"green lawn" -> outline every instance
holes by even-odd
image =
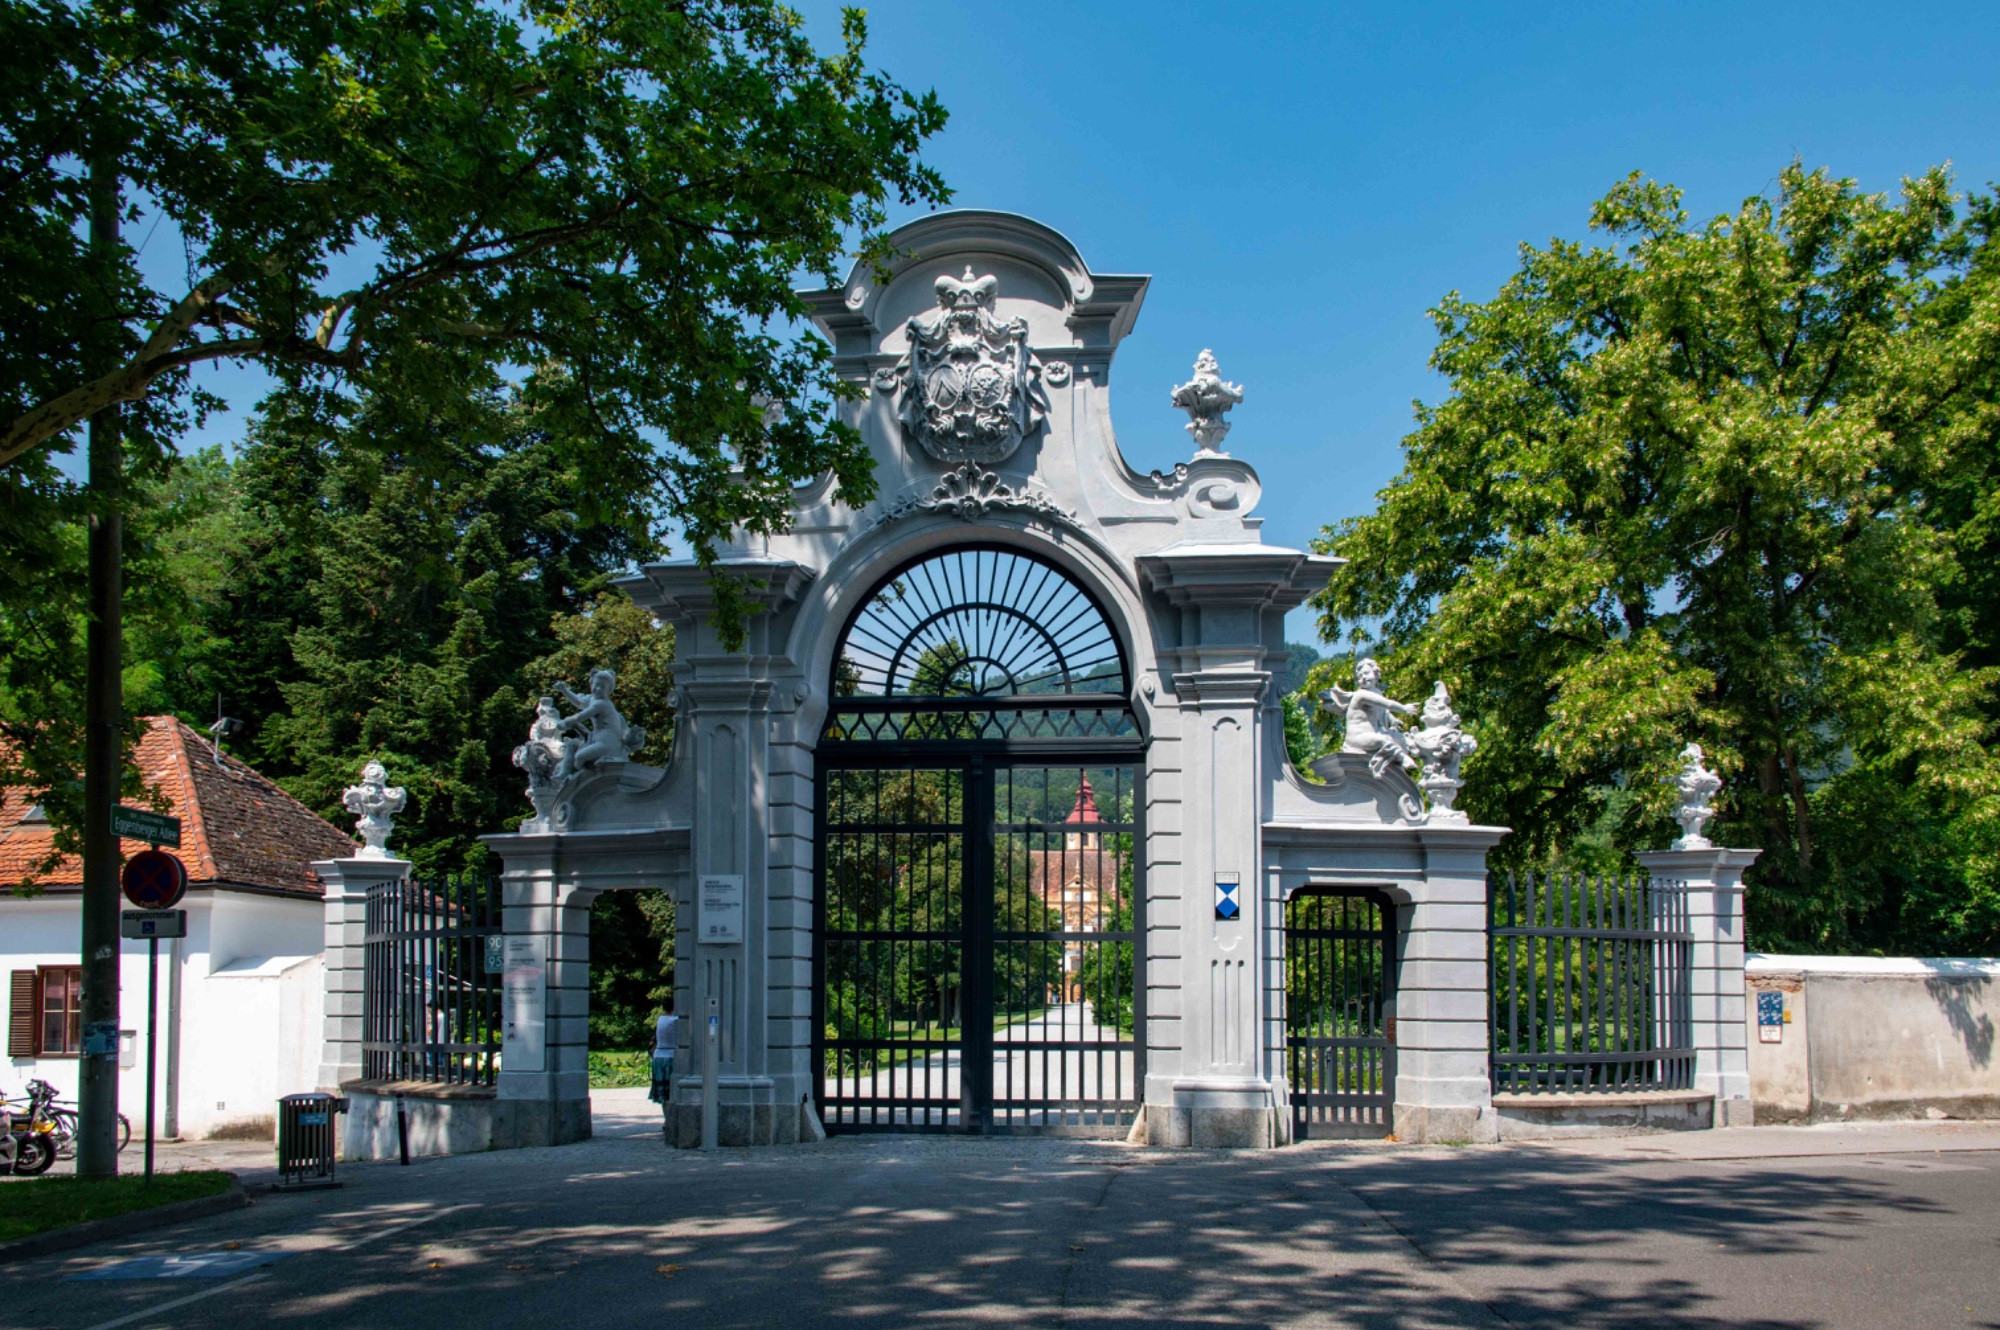
[[[625,1088],[651,1086],[650,1049],[626,1052],[592,1051],[587,1054],[590,1088]]]
[[[0,1180],[0,1242],[18,1239],[45,1231],[224,1192],[231,1186],[232,1175],[219,1171],[192,1171],[157,1174],[149,1185],[141,1176],[128,1175],[101,1181],[87,1181],[68,1176]]]

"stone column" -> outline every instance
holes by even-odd
[[[1229,458],[1206,455],[1189,464],[1198,489],[1207,496],[1190,540],[1136,561],[1156,599],[1158,655],[1172,688],[1179,805],[1175,862],[1147,865],[1148,941],[1162,935],[1152,912],[1165,910],[1178,926],[1178,962],[1165,993],[1150,986],[1162,976],[1149,956],[1149,1025],[1156,995],[1172,1021],[1178,1048],[1148,1048],[1145,1133],[1155,1145],[1253,1148],[1278,1144],[1284,1133],[1278,1120],[1282,1051],[1265,1047],[1271,1017],[1269,927],[1276,905],[1266,889],[1262,832],[1282,743],[1282,720],[1268,667],[1283,651],[1283,615],[1324,584],[1335,563],[1293,550],[1238,542],[1245,533],[1212,503],[1244,504],[1239,487],[1254,486],[1254,472]],[[1162,758],[1149,753],[1149,779]],[[1225,893],[1234,910],[1217,911]]]
[[[314,863],[310,866],[324,884],[325,953],[324,982],[324,1029],[317,1085],[335,1094],[343,1084],[363,1078],[364,933],[366,896],[370,887],[407,878],[412,864],[400,859],[351,857]]]
[[[1424,826],[1416,834],[1422,846],[1423,880],[1411,888],[1412,902],[1402,913],[1394,1043],[1397,1057],[1393,1127],[1399,1139],[1416,1142],[1497,1140],[1497,1122],[1492,1113],[1489,1043],[1487,852],[1507,833],[1504,828],[1446,824]]]
[[[559,862],[564,836],[519,834],[487,839],[503,854],[502,893],[503,939],[502,1015],[504,1032],[494,1137],[508,1145],[560,1144],[587,1138],[591,1132],[588,1074],[589,916],[597,890],[580,888]]]
[[[1647,852],[1635,856],[1659,888],[1683,890],[1694,939],[1691,982],[1692,1034],[1696,1053],[1695,1088],[1714,1094],[1716,1126],[1749,1126],[1752,1120],[1747,1048],[1747,1007],[1744,973],[1745,954],[1742,874],[1760,856],[1760,850],[1704,848]]]

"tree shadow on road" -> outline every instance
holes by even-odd
[[[572,1174],[546,1168],[510,1187],[492,1167],[483,1204],[426,1229],[422,1246],[388,1244],[342,1259],[339,1292],[292,1298],[274,1286],[259,1324],[461,1325],[471,1297],[482,1325],[819,1326],[957,1324],[1120,1326],[1352,1325],[1397,1330],[1452,1326],[1808,1328],[1822,1322],[1731,1300],[1685,1244],[1754,1257],[1810,1252],[1857,1237],[1870,1216],[1936,1210],[1880,1181],[1769,1167],[1723,1170],[1499,1150],[1446,1155],[1304,1149],[1253,1155],[1176,1155],[1046,1142],[912,1143],[890,1139],[697,1158],[622,1142],[577,1152]],[[435,1183],[450,1191],[450,1168],[432,1166]]]

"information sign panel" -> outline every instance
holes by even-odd
[[[546,968],[543,955],[543,940],[538,936],[504,937],[502,982],[504,1022],[503,1028],[502,1071],[546,1071]]]
[[[1767,989],[1756,992],[1757,1025],[1760,1042],[1782,1042],[1784,1019],[1784,994],[1780,991]]]
[[[744,942],[745,880],[741,874],[701,875],[698,885],[698,942],[713,944]]]

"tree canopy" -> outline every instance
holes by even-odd
[[[878,253],[885,201],[941,201],[943,184],[914,154],[945,113],[864,66],[862,17],[850,10],[841,51],[819,54],[789,10],[752,0],[595,0],[587,4],[451,0],[382,4],[204,0],[134,9],[43,1],[8,7],[0,22],[11,56],[0,89],[0,176],[12,206],[0,228],[0,302],[10,326],[0,350],[0,463],[64,436],[99,406],[175,391],[188,365],[224,358],[254,358],[292,387],[397,361],[406,396],[455,361],[564,369],[550,406],[569,412],[594,446],[646,458],[656,497],[702,550],[740,523],[766,524],[784,512],[791,482],[830,469],[859,493],[869,484],[858,442],[825,408],[838,389],[818,339],[774,335],[770,322],[803,312],[792,289],[801,269],[832,279],[851,248]],[[186,281],[161,289],[127,243],[108,272],[85,243],[89,163],[111,163],[135,220],[172,226],[185,248]],[[92,353],[107,320],[128,335],[110,364]]]
[[[1402,471],[1372,514],[1328,528],[1318,547],[1351,560],[1318,603],[1329,640],[1379,621],[1375,648],[1397,689],[1415,697],[1443,678],[1479,736],[1462,807],[1517,830],[1502,854],[1534,858],[1595,834],[1627,849],[1666,843],[1667,777],[1683,742],[1700,740],[1729,779],[1717,838],[1765,850],[1751,878],[1753,942],[1795,948],[1989,949],[2000,941],[2000,768],[1991,751],[1996,715],[1995,477],[2000,454],[2000,261],[1989,242],[2000,208],[1991,196],[1958,197],[1943,169],[1910,179],[1895,200],[1794,164],[1774,191],[1704,223],[1691,222],[1675,189],[1634,175],[1594,206],[1591,228],[1620,244],[1523,246],[1520,269],[1490,302],[1449,295],[1433,314],[1441,337],[1431,363],[1451,384],[1444,402],[1418,408]]]
[[[850,10],[835,50],[816,51],[796,14],[764,0],[392,0],[196,0],[169,7],[29,0],[0,9],[0,339],[0,718],[8,745],[0,779],[46,792],[60,832],[72,837],[82,704],[82,521],[96,504],[121,502],[128,519],[135,687],[179,667],[175,706],[207,712],[188,692],[204,651],[232,706],[294,694],[290,739],[313,755],[361,742],[355,680],[334,673],[386,649],[387,625],[443,614],[459,625],[458,658],[477,658],[482,634],[518,632],[505,588],[524,558],[545,574],[568,557],[528,548],[544,538],[594,544],[587,581],[615,554],[674,532],[704,562],[733,530],[768,530],[788,517],[792,484],[830,471],[852,501],[873,490],[865,452],[831,407],[843,393],[824,342],[803,332],[795,286],[802,271],[835,280],[850,255],[879,256],[887,202],[941,202],[948,192],[917,150],[945,121],[942,107],[866,67],[862,16]],[[189,367],[226,358],[254,362],[277,376],[282,392],[257,425],[265,445],[239,475],[249,500],[209,504],[223,484],[174,454],[189,417],[218,405],[190,391]],[[131,486],[123,496],[85,494],[56,465],[90,412],[118,402]],[[274,579],[269,588],[215,586],[217,564],[154,568],[155,555],[226,535],[215,524],[248,521],[268,557],[231,575]],[[397,673],[395,686],[422,690],[442,732],[479,724],[493,681],[471,664],[457,682]],[[172,608],[188,595],[251,596],[250,610],[208,643],[188,635],[211,620]],[[110,179],[121,197],[123,242],[98,250],[86,238],[94,190]],[[438,531],[461,543],[466,579],[436,578]],[[519,538],[501,530],[557,496],[570,517],[544,509]],[[535,613],[572,602],[570,569]]]

